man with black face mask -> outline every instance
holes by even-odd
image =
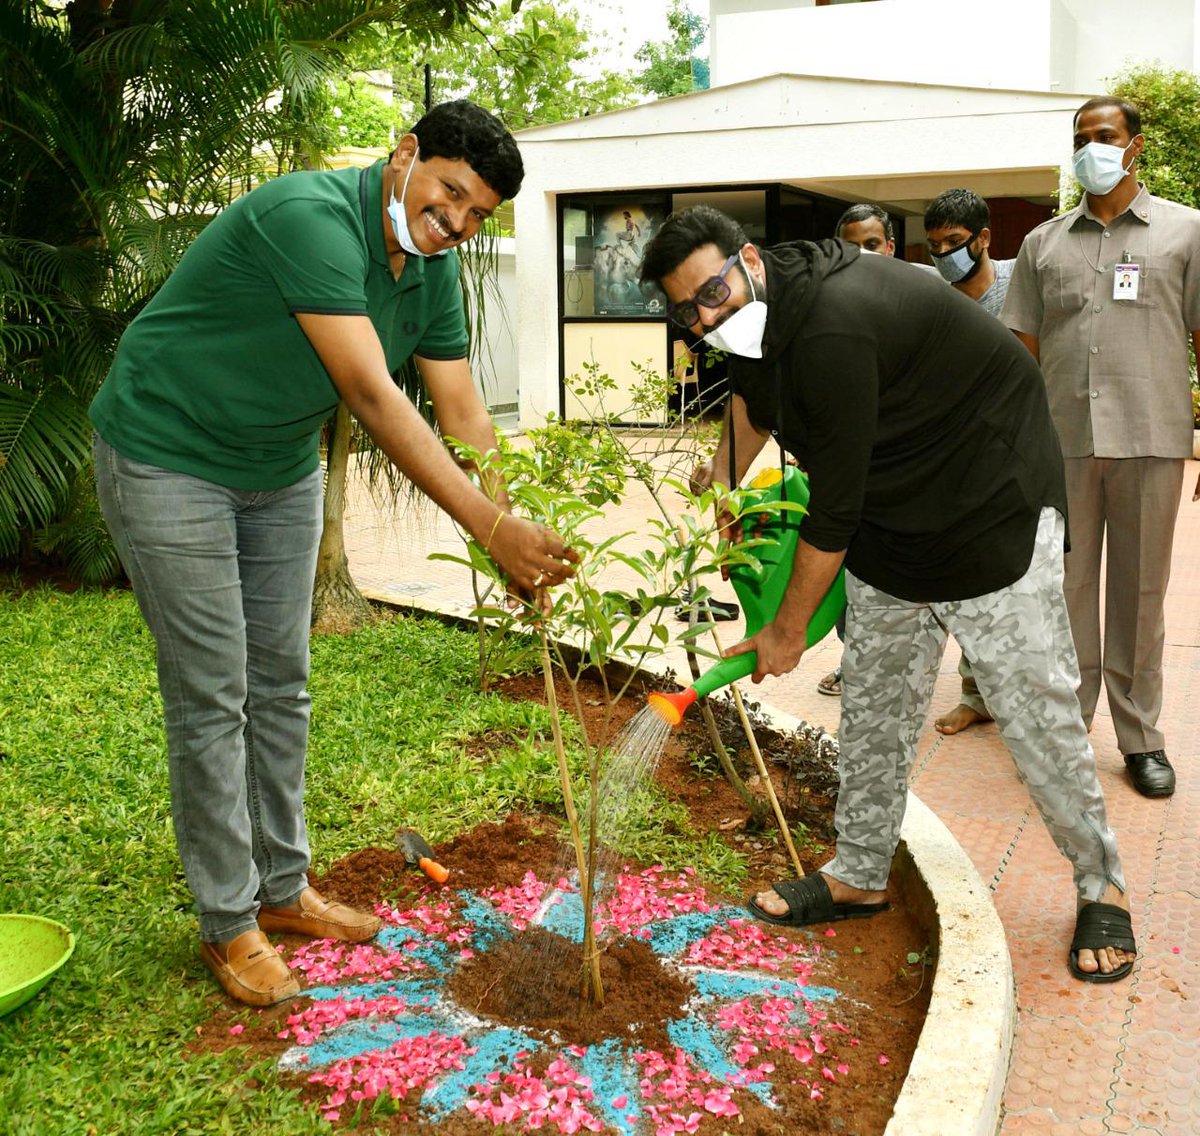
[[[1138,109],[1121,99],[1103,97],[1086,101],[1074,118],[1074,173],[1086,193],[1076,208],[1035,227],[1022,244],[1001,317],[1040,362],[1065,460],[1072,543],[1066,562],[1065,590],[1081,675],[1079,698],[1085,722],[1092,722],[1103,680],[1117,741],[1134,789],[1146,797],[1169,797],[1176,781],[1157,722],[1162,702],[1162,660],[1165,642],[1164,604],[1185,459],[1192,455],[1194,417],[1189,379],[1188,337],[1200,351],[1200,211],[1150,195],[1136,178],[1136,163],[1145,145]],[[1102,647],[1099,609],[1101,550],[1106,556],[1106,598]]]
[[[983,198],[968,189],[954,188],[940,194],[929,204],[924,217],[927,243],[935,267],[945,280],[992,315],[999,316],[1016,259],[994,260],[988,255],[991,238],[989,209]]]
[[[990,211],[985,200],[971,190],[954,187],[938,195],[927,208],[924,217],[927,243],[937,271],[952,286],[995,317],[999,317],[1015,260],[993,260],[990,256]],[[961,693],[959,703],[948,713],[935,719],[935,728],[942,734],[950,735],[991,718],[974,678],[968,658],[964,653],[960,661]]]
[[[786,594],[772,620],[726,654],[756,653],[755,681],[791,671],[803,655],[807,625],[843,562],[848,600],[841,721],[836,856],[821,871],[754,895],[749,910],[766,922],[798,926],[869,916],[882,911],[906,802],[906,784],[948,632],[954,634],[975,664],[976,677],[1054,842],[1074,867],[1079,909],[1067,965],[1082,982],[1112,982],[1130,974],[1136,955],[1123,876],[1075,691],[1078,675],[1061,588],[1065,501],[1061,458],[1038,367],[1002,325],[952,288],[889,257],[865,255],[847,241],[795,242],[760,251],[730,218],[706,206],[671,215],[645,251],[641,276],[664,289],[672,322],[730,352],[731,408],[715,458],[692,474],[698,484],[737,484],[772,435],[809,473],[810,497]]]

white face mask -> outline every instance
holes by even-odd
[[[411,235],[404,206],[404,199],[411,174],[419,156],[419,143],[406,172],[399,200],[397,200],[393,191],[392,199],[387,208],[387,213],[392,222],[394,233],[399,244],[406,254],[422,257],[445,255],[446,249],[433,254],[423,253],[416,245]]]
[[[749,283],[752,299],[717,327],[707,332],[703,337],[706,342],[720,350],[747,358],[762,359],[762,347],[768,308],[765,302],[756,298],[753,279],[746,270],[746,278]],[[745,271],[744,264],[739,253],[739,263]]]
[[[977,238],[979,234],[972,234],[965,243],[955,249],[939,254],[930,254],[935,266],[943,279],[952,284],[964,281],[975,273],[981,261],[981,256],[974,256],[971,252],[970,246]]]
[[[1131,172],[1124,166],[1124,154],[1133,145],[1133,140],[1124,148],[1102,143],[1090,142],[1074,152],[1073,159],[1074,176],[1085,191],[1097,196],[1104,196],[1115,188]]]

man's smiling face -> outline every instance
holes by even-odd
[[[474,170],[465,159],[421,158],[417,150],[415,135],[409,135],[402,139],[390,161],[391,187],[385,186],[385,207],[393,192],[398,200],[402,191],[409,230],[416,247],[427,255],[434,255],[461,244],[475,235],[501,202],[501,198]],[[384,229],[389,249],[399,251],[390,225]]]

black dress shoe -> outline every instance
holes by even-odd
[[[1172,796],[1175,790],[1175,773],[1163,749],[1154,751],[1125,755],[1124,759],[1133,785],[1138,792],[1149,798],[1162,798]]]

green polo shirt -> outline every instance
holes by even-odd
[[[412,355],[439,360],[465,358],[468,344],[455,252],[433,258],[408,257],[399,282],[393,278],[383,240],[382,161],[367,169],[293,173],[267,183],[232,203],[201,232],[166,283],[123,334],[112,368],[90,408],[92,423],[107,443],[127,457],[238,489],[267,490],[291,485],[317,468],[319,427],[337,406],[338,392],[294,316],[298,312],[369,316],[377,331],[391,372]]]

